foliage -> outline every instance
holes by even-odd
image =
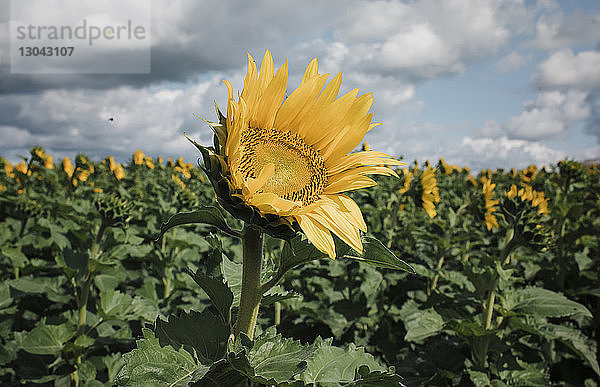
[[[34,148],[21,168],[9,168],[0,160],[0,332],[0,381],[4,386],[19,383],[107,385],[286,385],[505,385],[593,385],[598,382],[599,280],[600,179],[597,169],[584,169],[578,162],[562,161],[550,171],[528,169],[520,172],[482,171],[477,178],[442,161],[434,173],[440,197],[433,219],[423,208],[420,167],[411,168],[412,180],[379,177],[377,188],[352,194],[362,210],[370,233],[364,236],[365,253],[358,254],[337,240],[338,260],[329,260],[299,235],[285,243],[266,236],[262,307],[255,341],[232,337],[241,284],[239,222],[221,210],[201,170],[181,161],[165,163],[139,154],[120,173],[112,158],[93,163],[80,154],[72,165],[52,165]],[[547,212],[540,197],[528,199],[527,187],[545,195]],[[482,192],[487,180],[492,181],[493,201]],[[497,226],[488,227],[490,216],[496,217]]]

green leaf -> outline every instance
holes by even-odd
[[[415,342],[421,342],[427,338],[435,335],[442,331],[444,324],[443,318],[432,308],[424,310],[418,309],[417,303],[409,299],[400,310],[400,317],[403,321],[407,332],[405,336],[405,340]]]
[[[222,279],[210,277],[200,272],[200,269],[195,273],[187,268],[186,273],[190,275],[194,280],[206,293],[219,313],[223,322],[227,325],[229,325],[231,318],[231,308],[233,301],[233,293]]]
[[[144,339],[137,341],[137,348],[130,352],[124,355],[125,364],[116,377],[115,383],[120,386],[187,386],[191,380],[191,376],[195,369],[198,367],[191,354],[182,349],[176,350],[170,347],[160,347],[158,338],[155,338],[151,330],[144,328],[143,331]]]
[[[284,247],[281,254],[281,271],[286,272],[295,267],[318,259],[329,259],[327,255],[318,250],[314,245],[309,242],[304,235],[299,235],[285,243]]]
[[[504,383],[509,386],[520,386],[543,387],[551,385],[548,371],[543,363],[527,363],[517,359],[518,364],[523,369],[500,371],[499,375]]]
[[[282,337],[281,334],[277,335],[275,326],[269,328],[260,336],[255,341],[253,346],[248,355],[249,362],[254,368],[255,373],[266,381],[279,383],[289,380],[294,376],[302,372],[306,365],[305,360],[312,355],[316,348],[312,346],[304,346],[298,341],[291,339]]]
[[[595,342],[587,337],[580,331],[574,328],[564,325],[551,324],[542,319],[539,321],[531,318],[527,319],[516,317],[511,317],[509,321],[513,328],[520,329],[539,336],[543,337],[548,340],[556,340],[560,341],[569,347],[595,371],[597,375],[600,375],[600,367],[597,360],[597,346]]]
[[[99,314],[106,320],[115,319],[119,319],[128,315],[132,308],[131,306],[133,299],[132,297],[117,290],[107,290],[100,293],[100,307]]]
[[[209,364],[223,357],[226,351],[227,345],[227,341],[231,332],[229,325],[224,323],[221,318],[206,310],[201,313],[190,311],[189,313],[181,312],[179,316],[171,315],[167,322],[157,317],[154,327],[154,331],[162,346],[171,345],[174,349],[179,349],[182,345],[187,348],[193,348],[197,353],[201,361]]]
[[[239,306],[241,291],[242,268],[242,264],[231,261],[223,254],[221,269],[227,285],[233,295],[232,306],[237,307]],[[280,301],[292,298],[296,296],[294,293],[283,292],[277,285],[265,293],[261,302],[262,307],[270,305],[276,301]],[[269,280],[271,273],[264,271],[261,274],[261,282],[263,283]]]
[[[72,299],[72,295],[65,294],[65,293],[62,287],[66,280],[65,276],[45,277],[39,277],[28,276],[7,281],[12,288],[24,293],[29,293],[46,294],[49,300],[55,302],[67,302]]]
[[[248,378],[245,373],[239,370],[236,366],[244,369],[249,368],[246,372],[253,373],[247,362],[245,355],[245,351],[241,351],[238,355],[232,354],[225,359],[221,359],[210,366],[201,366],[192,376],[192,381],[196,382],[194,386],[218,387],[223,386],[234,386],[239,387],[248,385]],[[243,364],[246,364],[245,368]]]
[[[27,257],[22,253],[20,249],[13,248],[3,247],[1,251],[1,255],[9,259],[13,267],[23,268],[29,261]]]
[[[127,321],[138,320],[142,319],[148,321],[153,321],[158,313],[156,305],[150,300],[144,299],[138,296],[134,297],[116,290],[106,290],[100,293],[100,307],[99,314],[106,320],[114,319]]]
[[[490,385],[490,380],[486,372],[479,371],[472,369],[468,369],[467,372],[471,381],[476,386],[486,386]]]
[[[363,365],[359,368],[358,373],[360,375],[360,379],[354,381],[351,386],[371,387],[370,386],[386,387],[405,386],[402,382],[403,378],[395,373],[378,371],[371,371],[368,367]]]
[[[363,253],[361,254],[348,247],[342,255],[343,257],[369,263],[378,267],[390,269],[406,271],[413,274],[416,274],[415,270],[408,264],[399,258],[377,239],[369,236],[362,237]]]
[[[157,241],[170,229],[176,226],[187,224],[201,223],[217,227],[222,231],[232,236],[240,237],[240,232],[232,229],[228,226],[222,213],[217,207],[207,206],[196,211],[185,213],[179,213],[170,217],[167,222],[162,224],[160,229],[160,233],[155,240]]]
[[[0,283],[0,310],[7,308],[11,305],[13,300],[11,296],[10,297],[10,292],[9,285],[6,283]]]
[[[336,243],[336,256],[356,260],[369,263],[378,267],[397,270],[401,270],[416,274],[413,268],[404,261],[400,259],[377,239],[370,236],[362,236],[363,251],[362,255],[355,251],[337,238],[334,238]],[[308,241],[305,236],[297,236],[284,245],[281,258],[282,271],[287,271],[299,265],[320,259],[329,259],[327,255],[321,252]]]
[[[576,315],[581,315],[592,318],[592,313],[583,305],[571,300],[560,294],[547,289],[535,287],[526,287],[528,288],[515,290],[514,293],[517,297],[519,301],[513,306],[512,311],[519,314],[534,315],[544,317],[564,317]]]
[[[322,340],[319,336],[313,345],[317,348],[314,353],[307,361],[306,369],[297,379],[301,380],[305,383],[314,383],[320,385],[337,385],[354,381],[356,373],[361,366],[367,366],[371,370],[384,372],[387,370],[377,363],[371,354],[366,353],[362,347],[357,348],[352,342],[346,349],[332,346],[331,339]]]
[[[75,335],[76,331],[75,326],[66,324],[66,323],[59,325],[46,325],[45,321],[41,321],[33,330],[29,332],[23,341],[22,345],[22,349],[30,353],[42,355],[58,355],[61,351],[65,343]]]
[[[224,255],[223,255],[221,267],[222,272],[228,286],[233,295],[232,305],[235,307],[239,306],[241,290],[242,264],[233,262]]]
[[[64,260],[65,263],[68,267],[77,271],[80,273],[84,273],[87,271],[87,267],[89,262],[89,254],[84,252],[80,252],[69,249],[65,249],[63,252]]]

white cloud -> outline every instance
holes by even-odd
[[[219,100],[221,109],[225,108],[226,89],[221,85],[222,73],[207,81],[195,84],[183,89],[174,89],[163,86],[138,89],[127,87],[96,91],[86,90],[50,90],[37,94],[12,96],[10,103],[14,112],[13,120],[19,125],[0,127],[0,135],[3,139],[0,153],[12,158],[15,149],[41,144],[52,152],[70,148],[73,152],[83,152],[93,157],[102,157],[110,153],[121,158],[128,157],[136,148],[152,155],[181,155],[189,157],[197,157],[195,148],[188,143],[183,136],[184,131],[198,140],[208,143],[212,137],[212,133],[204,122],[194,117],[194,113],[209,120],[214,118],[213,99]],[[241,74],[230,75],[226,77],[240,84]],[[3,98],[8,105],[7,97],[0,98],[0,104]]]
[[[536,35],[532,43],[533,47],[546,50],[553,50],[565,48],[579,44],[584,44],[595,43],[600,37],[600,13],[584,13],[578,10],[565,16],[563,12],[542,15],[538,20],[536,24]]]
[[[458,52],[454,51],[451,46],[445,44],[442,38],[434,32],[429,24],[425,23],[410,26],[406,31],[398,32],[386,40],[382,45],[377,56],[382,67],[387,70],[400,72],[407,71],[411,72],[426,78],[431,78],[437,75],[440,71],[459,72],[464,68],[458,60]]]
[[[486,120],[482,126],[477,129],[477,131],[481,137],[496,138],[501,136],[504,134],[504,130],[501,124],[494,120]]]
[[[519,1],[465,0],[450,1],[440,0],[428,0],[406,3],[393,0],[372,2],[358,1],[334,34],[339,39],[347,42],[354,52],[364,54],[368,51],[371,55],[366,63],[375,71],[382,71],[399,77],[431,78],[445,74],[462,72],[467,64],[486,57],[507,43],[510,36],[510,28],[514,23],[513,17],[522,24],[525,6]]]
[[[539,71],[533,78],[535,83],[543,88],[572,88],[574,87],[587,90],[600,87],[600,52],[596,51],[582,51],[575,55],[569,48],[555,53],[539,65]]]
[[[467,136],[462,139],[460,146],[449,153],[448,159],[462,158],[461,166],[471,164],[471,168],[476,169],[486,168],[490,166],[499,166],[523,168],[530,164],[535,164],[539,166],[548,165],[566,157],[567,153],[563,151],[550,148],[543,145],[538,142],[510,139],[505,136],[497,138],[472,138]]]
[[[516,70],[526,65],[532,58],[531,54],[526,55],[522,55],[515,51],[514,51],[509,54],[498,61],[496,65],[499,70],[503,72],[508,72]]]
[[[524,110],[520,115],[512,117],[506,122],[506,130],[509,136],[513,138],[526,139],[541,139],[553,137],[562,133],[570,126],[576,123],[584,120],[590,116],[591,112],[590,106],[586,101],[587,93],[574,90],[565,93],[558,91],[542,92],[535,101],[529,101],[524,104]]]

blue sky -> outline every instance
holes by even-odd
[[[318,56],[321,72],[343,72],[342,92],[358,87],[361,93],[374,92],[374,120],[383,124],[366,136],[372,147],[406,159],[435,160],[444,156],[446,161],[475,168],[524,167],[529,164],[548,165],[566,157],[581,160],[600,157],[600,0],[536,1],[510,0],[320,1],[152,1],[151,74],[81,75],[18,75],[10,73],[9,0],[0,1],[0,155],[14,162],[33,145],[41,145],[58,159],[83,152],[97,160],[109,154],[124,162],[137,148],[152,156],[196,158],[195,149],[183,138],[183,130],[208,143],[211,131],[192,114],[213,118],[213,99],[224,107],[226,90],[221,81],[228,78],[239,91],[246,68],[246,52],[250,52],[258,62],[269,47],[277,65],[290,61],[288,91],[294,90],[307,63]],[[32,16],[40,8],[32,6]]]

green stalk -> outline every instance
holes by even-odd
[[[281,303],[279,302],[275,302],[274,306],[275,308],[275,315],[274,317],[275,321],[275,325],[280,325],[281,321]]]
[[[430,287],[427,292],[428,295],[432,295],[431,294],[435,289],[439,280],[440,275],[440,271],[443,265],[444,261],[444,255],[442,255],[439,259],[437,265],[435,269],[436,273],[433,279]]]
[[[487,305],[484,305],[484,310],[485,314],[482,322],[485,330],[491,330],[496,293],[496,289],[499,278],[498,274],[496,273],[491,281],[490,292],[487,301]],[[487,354],[491,337],[490,335],[487,335],[478,340],[482,346],[476,345],[474,349],[475,355],[475,362],[480,367],[484,367],[487,358]],[[516,230],[513,228],[508,241],[502,250],[499,256],[499,260],[502,266],[510,262],[510,253],[519,245]]]
[[[84,330],[86,322],[87,310],[87,306],[92,280],[93,282],[93,275],[88,266],[88,270],[78,298],[78,320],[76,338],[84,334]],[[98,257],[100,242],[107,225],[103,220],[92,243],[90,250],[90,260]],[[76,359],[76,365],[75,370],[70,374],[71,381],[71,385],[77,387],[79,386],[78,366],[82,363],[83,358],[81,354],[79,354]]]
[[[243,262],[242,273],[242,284],[239,311],[235,329],[236,336],[243,332],[252,341],[261,299],[263,294],[260,281],[262,260],[263,256],[263,233],[256,227],[245,223],[242,233]]]

